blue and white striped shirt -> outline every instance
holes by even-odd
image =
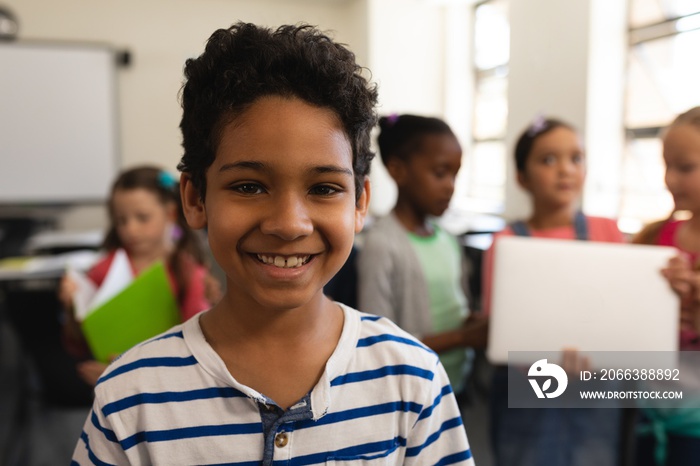
[[[325,371],[309,395],[285,412],[273,405],[264,395],[236,381],[227,370],[223,361],[205,340],[197,316],[166,333],[130,350],[110,366],[96,387],[94,406],[74,453],[73,465],[229,465],[250,466],[263,464],[286,465],[344,464],[474,465],[458,408],[448,380],[436,354],[387,319],[365,314],[343,306],[345,317],[344,326],[337,347],[327,362]]]

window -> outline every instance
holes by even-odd
[[[659,136],[661,129],[672,121],[676,115],[695,105],[700,105],[700,69],[696,65],[697,51],[700,46],[700,4],[695,0],[630,0],[628,64],[624,120],[626,135],[626,146],[623,162],[622,192],[620,210],[620,229],[633,234],[647,223],[668,216],[673,207],[673,202],[664,184],[665,167],[662,157],[662,146]]]
[[[488,0],[476,4],[474,14],[474,35],[473,66],[475,78],[474,83],[474,99],[472,132],[473,136],[471,150],[468,157],[466,198],[465,203],[471,212],[502,213],[505,197],[506,155],[505,141],[508,111],[508,67],[510,48],[510,36],[507,0]]]

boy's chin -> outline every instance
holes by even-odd
[[[263,308],[274,312],[278,312],[282,313],[292,311],[296,309],[302,308],[319,299],[323,299],[323,294],[321,290],[316,293],[304,292],[296,292],[271,290],[263,296],[257,296],[257,303]]]

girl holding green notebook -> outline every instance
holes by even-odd
[[[189,229],[184,219],[180,202],[178,181],[170,174],[156,167],[142,166],[123,171],[112,186],[108,203],[110,226],[103,245],[108,254],[88,271],[87,276],[99,289],[112,266],[118,250],[124,249],[134,278],[161,262],[165,265],[170,286],[182,321],[201,311],[209,308],[212,302],[218,299],[221,292],[216,282],[205,267],[200,244],[193,231]],[[76,282],[67,276],[60,283],[59,298],[65,308],[64,331],[64,340],[70,353],[83,361],[78,364],[78,373],[87,382],[94,385],[106,367],[105,363],[93,359],[94,341],[88,346],[82,329],[74,314],[73,297],[77,290]]]

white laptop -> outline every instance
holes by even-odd
[[[502,237],[497,240],[494,260],[491,311],[487,357],[493,364],[509,363],[509,351],[559,351],[564,348],[575,348],[582,351],[677,351],[679,323],[679,300],[659,271],[678,253],[674,248],[668,247],[517,237]]]

